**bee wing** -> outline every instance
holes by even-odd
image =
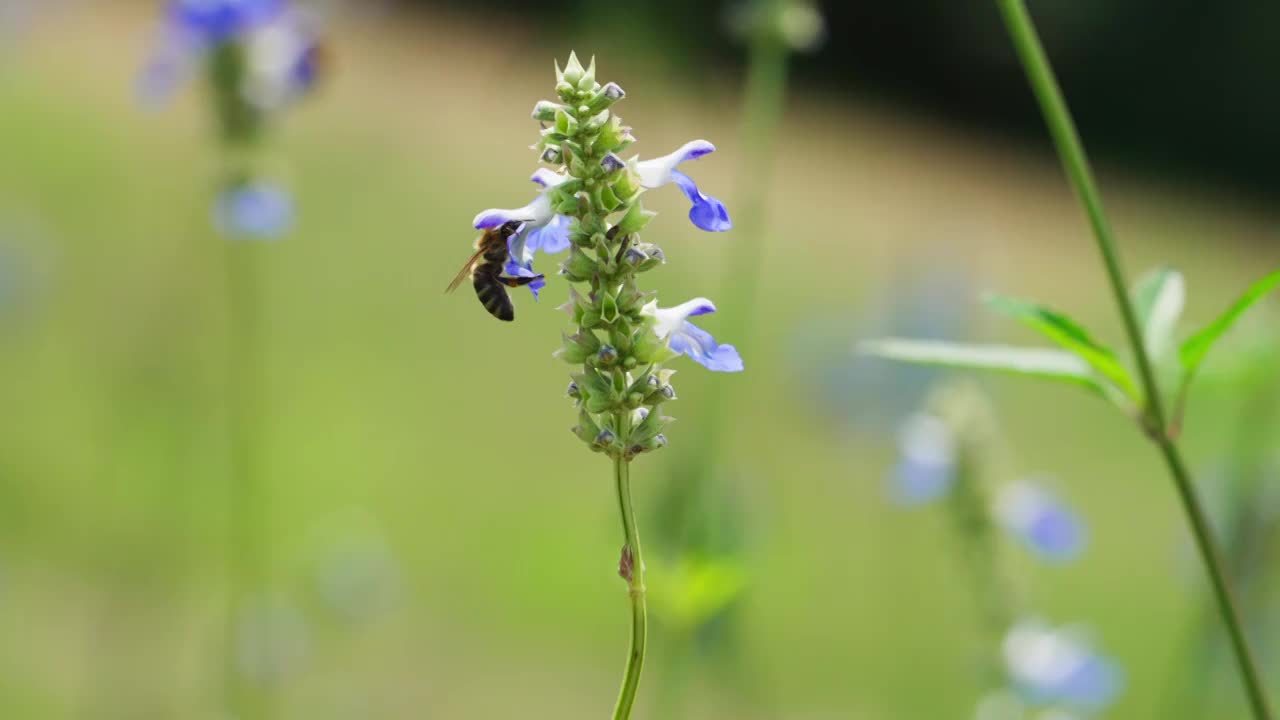
[[[445,291],[447,293],[454,291],[468,277],[485,250],[483,248],[476,251],[461,269]]]

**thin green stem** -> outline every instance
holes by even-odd
[[[268,499],[265,485],[260,481],[258,422],[261,412],[262,389],[259,381],[260,311],[257,257],[259,248],[256,244],[222,240],[226,249],[228,328],[226,376],[228,407],[229,456],[227,505],[228,537],[228,579],[226,605],[226,700],[228,709],[249,720],[260,720],[271,715],[269,694],[246,679],[236,666],[237,625],[250,593],[264,592],[269,573],[267,530]]]
[[[1062,94],[1023,0],[996,0],[1067,174],[1086,212],[1102,257],[1136,362],[1146,397],[1145,429],[1158,446],[1172,476],[1215,593],[1223,620],[1227,627],[1254,717],[1258,720],[1269,720],[1272,716],[1256,664],[1243,631],[1240,617],[1211,528],[1176,443],[1170,436],[1162,399],[1128,291],[1112,231],[1085,152]]]
[[[628,460],[618,456],[614,461],[614,471],[617,494],[625,541],[619,566],[619,574],[627,581],[632,618],[630,644],[623,680],[613,715],[614,720],[625,720],[630,717],[635,700],[646,653],[647,619],[641,545],[631,495]],[[618,413],[617,420],[621,437],[627,437],[627,413]]]

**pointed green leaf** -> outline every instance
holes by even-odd
[[[1142,393],[1123,364],[1112,350],[1094,341],[1085,329],[1066,316],[1042,306],[1014,298],[991,294],[987,299],[988,304],[995,310],[1016,319],[1040,333],[1066,350],[1080,357],[1136,403],[1141,401]]]
[[[1185,284],[1182,274],[1170,268],[1158,268],[1143,276],[1131,291],[1146,350],[1152,358],[1158,360],[1174,348],[1174,333],[1185,303]]]
[[[890,359],[919,364],[994,371],[1037,377],[1084,386],[1104,397],[1108,396],[1108,390],[1087,362],[1075,354],[1059,350],[991,345],[963,344],[939,341],[887,338],[863,343],[858,347],[860,352]]]
[[[1188,383],[1196,372],[1210,349],[1232,326],[1242,314],[1268,293],[1280,286],[1280,269],[1266,276],[1249,287],[1241,297],[1209,325],[1185,341],[1180,348],[1179,356],[1184,372],[1184,385]]]

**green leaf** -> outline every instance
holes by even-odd
[[[1066,316],[1042,306],[1011,297],[992,295],[987,298],[988,304],[995,310],[1016,319],[1040,333],[1066,350],[1080,357],[1135,403],[1141,404],[1142,393],[1123,364],[1112,350],[1094,341],[1085,329]]]
[[[919,364],[994,371],[1037,377],[1084,386],[1107,398],[1108,389],[1100,380],[1088,363],[1073,353],[1058,350],[990,345],[964,344],[936,341],[887,338],[863,343],[858,347],[861,353],[890,359]]]
[[[1146,350],[1153,359],[1159,360],[1173,349],[1175,329],[1185,304],[1185,284],[1182,274],[1170,268],[1158,268],[1143,276],[1131,291]]]
[[[1266,276],[1249,287],[1241,297],[1209,325],[1185,341],[1180,348],[1179,355],[1184,372],[1184,386],[1189,383],[1213,345],[1229,330],[1242,314],[1269,292],[1280,286],[1280,269]]]

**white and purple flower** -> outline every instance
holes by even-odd
[[[568,176],[543,168],[535,172],[530,179],[540,187],[539,195],[529,204],[520,208],[508,209],[493,208],[481,212],[473,219],[473,226],[477,229],[489,229],[511,222],[521,222],[520,230],[509,241],[509,259],[504,270],[510,275],[518,277],[533,277],[537,275],[533,270],[534,255],[539,251],[554,254],[567,250],[570,243],[569,237],[570,217],[555,214],[551,205],[550,190],[567,181]],[[536,298],[539,292],[546,285],[545,280],[536,280],[528,286]]]
[[[692,178],[675,169],[683,162],[700,158],[715,151],[715,145],[705,140],[695,140],[687,143],[673,153],[657,158],[637,162],[637,168],[642,186],[649,189],[655,189],[674,182],[692,203],[689,215],[691,222],[700,229],[710,232],[725,232],[733,227],[725,206],[720,200],[702,193]]]
[[[319,67],[319,39],[311,23],[284,0],[172,0],[166,14],[157,46],[144,66],[139,79],[139,93],[149,103],[159,103],[168,99],[194,71],[200,61],[211,51],[227,43],[243,43],[246,49],[247,66],[242,93],[246,102],[262,110],[276,109],[306,94],[315,84]]]
[[[1062,706],[1096,712],[1104,709],[1114,702],[1123,685],[1123,675],[1115,661],[1097,652],[1080,631],[1069,629],[1057,629],[1039,621],[1023,621],[1014,626],[1004,638],[1003,653],[1007,671],[1014,687],[1029,701],[1038,705]]]
[[[1007,484],[999,491],[995,501],[994,514],[1000,524],[1040,557],[1051,562],[1066,562],[1077,558],[1086,545],[1087,536],[1083,521],[1054,494],[1040,485],[1024,481]]]
[[[661,339],[667,340],[670,348],[677,353],[687,356],[710,370],[724,372],[739,372],[744,370],[744,363],[734,345],[719,345],[712,335],[688,321],[690,317],[716,312],[714,304],[706,298],[696,298],[671,308],[659,308],[655,299],[642,307],[641,314],[654,319],[654,332]]]

